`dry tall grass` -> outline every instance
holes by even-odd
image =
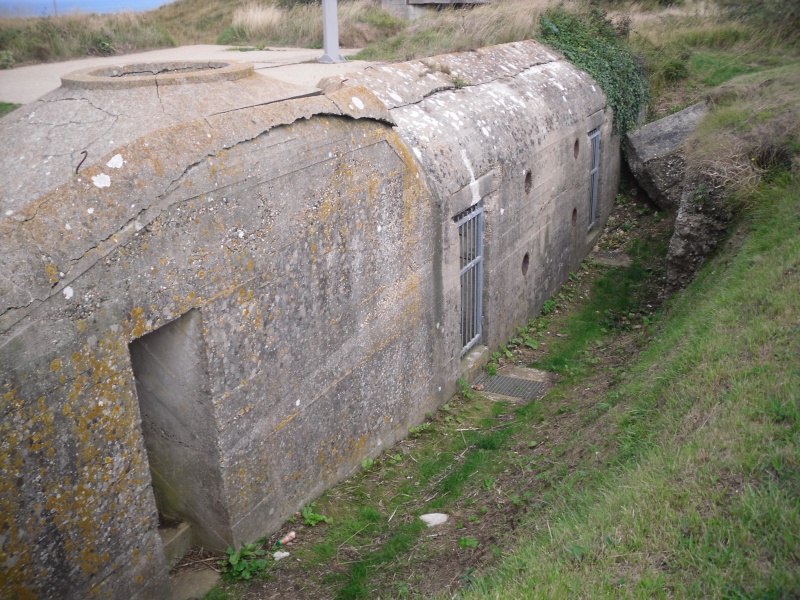
[[[291,46],[322,46],[322,12],[320,4],[298,4],[283,9],[273,4],[252,4],[241,7],[234,12],[231,27],[219,35],[218,42],[234,44],[251,43]],[[360,47],[393,34],[405,27],[405,23],[381,9],[378,3],[373,0],[355,0],[338,4],[339,38],[341,47]]]
[[[733,200],[752,195],[757,185],[773,170],[792,169],[800,138],[800,70],[794,64],[741,76],[728,82],[712,91],[708,98],[713,110],[693,134],[686,147],[686,159],[692,173],[701,173],[716,187],[723,188]]]
[[[144,15],[130,12],[103,15],[75,13],[69,13],[56,17],[21,19],[0,19],[0,50],[11,53],[16,64],[53,61],[94,54],[106,55],[121,54],[137,50],[175,46],[175,41],[163,28],[153,23]]]
[[[250,4],[254,0],[176,0],[146,13],[147,18],[167,29],[180,45],[205,43],[214,44],[221,32],[232,25],[233,12]]]
[[[533,38],[538,32],[540,15],[549,7],[559,3],[555,0],[499,0],[493,3],[466,9],[431,11],[413,22],[400,34],[394,38],[380,42],[363,54],[365,58],[392,58],[406,60],[448,52],[469,50],[485,46]],[[568,0],[560,3],[568,7],[576,5],[574,1]]]
[[[282,18],[282,11],[273,5],[260,5],[254,3],[237,9],[233,12],[232,25],[235,29],[241,30],[249,38],[254,38],[260,36],[268,38],[272,36],[276,29]]]

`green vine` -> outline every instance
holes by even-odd
[[[604,12],[594,9],[584,13],[572,13],[561,7],[547,10],[540,19],[540,40],[563,54],[567,60],[593,77],[603,90],[614,113],[614,131],[623,134],[635,125],[641,108],[649,102],[649,87],[643,67],[638,64],[632,52],[618,35],[615,27],[606,17]]]

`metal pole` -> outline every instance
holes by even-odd
[[[323,38],[324,55],[318,61],[322,63],[338,63],[345,62],[345,58],[340,55],[339,50],[338,20],[337,11],[337,0],[322,0]]]

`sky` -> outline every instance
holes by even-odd
[[[169,0],[55,0],[55,7],[60,15],[61,14],[77,11],[88,13],[93,12],[102,13],[126,11],[126,10],[141,11],[152,9],[169,2]],[[54,0],[0,0],[0,16],[42,16],[54,14]]]

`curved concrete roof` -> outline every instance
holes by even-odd
[[[65,78],[66,85],[0,121],[0,167],[6,175],[0,183],[0,235],[5,247],[0,257],[0,332],[23,316],[25,308],[58,292],[102,255],[102,248],[138,231],[170,196],[172,184],[192,165],[276,126],[322,113],[393,122],[443,199],[460,192],[467,207],[496,187],[496,169],[518,164],[521,148],[528,155],[546,147],[549,133],[571,126],[606,106],[605,96],[591,78],[539,43],[527,41],[392,65],[384,65],[319,82],[325,95],[308,99],[308,90],[274,80],[241,67],[219,64],[181,65],[166,72],[165,65],[89,70]],[[75,171],[84,154],[88,154],[76,176]]]
[[[0,122],[0,138],[9,141],[0,151],[0,164],[8,174],[0,188],[0,238],[4,247],[0,255],[0,332],[5,331],[39,303],[69,287],[69,282],[92,266],[111,249],[145,227],[172,200],[174,183],[201,161],[218,158],[228,148],[277,127],[318,114],[338,115],[392,122],[384,106],[364,88],[326,95],[297,93],[297,88],[257,74],[235,80],[201,81],[192,85],[140,86],[129,89],[60,89],[21,109],[18,115]],[[75,175],[74,166],[80,163],[80,148],[88,148],[89,158]]]
[[[475,195],[479,193],[477,180],[499,162],[506,161],[522,147],[537,149],[546,146],[548,135],[557,130],[573,126],[588,116],[604,109],[607,104],[605,96],[598,85],[585,73],[577,69],[552,50],[534,41],[524,41],[396,64],[376,66],[356,73],[324,79],[318,86],[327,93],[351,86],[363,86],[373,92],[389,109],[401,136],[408,143],[440,194],[446,198],[465,186],[473,185]]]

